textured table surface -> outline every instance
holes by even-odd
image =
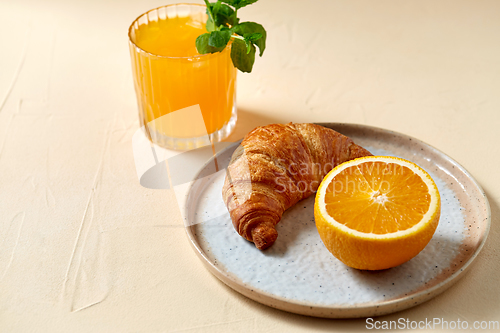
[[[142,12],[174,1],[34,1],[0,1],[0,243],[0,332],[256,332],[365,331],[366,320],[331,320],[306,317],[275,310],[243,297],[210,274],[191,249],[173,190],[149,190],[138,183],[131,141],[139,126],[127,41],[127,27]],[[399,320],[422,321],[438,318],[449,321],[500,321],[500,219],[499,131],[500,115],[500,1],[309,1],[262,0],[240,12],[243,19],[260,22],[268,29],[268,47],[263,58],[257,59],[253,74],[238,75],[238,102],[239,122],[230,140],[236,141],[253,127],[275,122],[348,122],[380,127],[411,135],[441,150],[462,164],[484,188],[491,206],[492,224],[488,241],[470,271],[447,291],[422,305],[375,320]]]

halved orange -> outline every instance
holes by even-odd
[[[368,156],[346,162],[331,170],[323,180],[316,194],[314,214],[317,228],[321,238],[327,249],[342,262],[351,267],[366,270],[377,270],[391,268],[406,262],[418,254],[428,244],[438,225],[440,214],[440,196],[436,185],[428,173],[414,163],[396,157],[378,156]]]

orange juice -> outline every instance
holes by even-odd
[[[204,6],[188,5],[173,5],[179,7],[192,7],[183,15],[178,7],[173,15],[167,11],[170,6],[159,8],[155,14],[147,13],[140,17],[130,28],[130,44],[136,91],[141,119],[144,125],[150,129],[152,138],[156,136],[171,139],[182,139],[197,138],[208,135],[217,142],[230,133],[224,133],[224,128],[235,115],[235,92],[236,70],[230,58],[230,45],[220,53],[201,55],[196,50],[195,41],[198,36],[206,32],[205,26],[206,16]]]

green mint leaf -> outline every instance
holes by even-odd
[[[254,33],[250,34],[245,34],[244,37],[244,41],[247,47],[247,52],[248,54],[251,50],[251,45],[253,45],[255,41],[261,38],[263,36],[259,33]]]
[[[217,30],[218,26],[219,26],[216,21],[215,23],[214,20],[217,21],[216,16],[217,18],[216,14],[218,13],[221,3],[219,2],[214,3],[210,3],[206,2],[208,3],[206,11],[208,18],[206,24],[206,30],[210,32]]]
[[[215,18],[219,12],[222,5],[223,4],[219,1],[215,2],[217,3],[211,3],[212,14],[213,14],[214,18],[215,20]]]
[[[237,10],[241,8],[254,3],[258,1],[259,0],[219,0],[230,5],[231,6],[232,6]]]
[[[237,24],[239,20],[236,15],[236,12],[232,8],[227,5],[219,1],[216,3],[210,3],[210,8],[213,15],[215,21],[214,26],[215,28],[209,31],[217,30],[217,27],[224,26],[233,26]],[[208,29],[208,20],[207,22],[207,31]],[[208,7],[207,9],[207,15],[208,13]],[[208,19],[210,21],[210,15]]]
[[[247,54],[249,54],[251,50],[251,46],[254,45],[249,41],[245,39],[244,41],[246,46]]]
[[[259,49],[259,56],[263,55],[266,45],[266,41],[267,33],[263,26],[257,23],[253,22],[242,22],[232,28],[233,32],[243,37],[251,35],[258,36],[255,34],[260,34],[261,36],[260,38],[256,38],[252,41]]]
[[[206,33],[197,37],[196,42],[196,46],[198,53],[203,54],[220,52],[221,51],[225,48],[225,46],[220,48],[214,47],[210,45],[209,46],[209,41],[211,34],[212,33]]]
[[[235,67],[239,69],[240,71],[250,73],[252,70],[255,59],[256,47],[250,42],[250,49],[247,53],[247,43],[239,39],[235,39],[231,45],[231,58]]]
[[[206,12],[208,16],[206,27],[207,31],[212,31],[216,30],[216,26],[214,20],[214,16],[212,12],[212,7],[216,4],[214,3],[210,4],[208,0],[204,0],[206,7]]]
[[[253,42],[257,41],[258,39],[262,38],[262,34],[260,33],[252,33],[250,34],[246,34],[243,36],[245,40],[247,40]]]
[[[217,27],[216,26],[213,20],[209,17],[207,20],[206,25],[206,30],[209,32],[215,31]]]
[[[239,20],[236,16],[236,12],[230,7],[228,5],[224,4],[221,3],[220,9],[219,10],[217,14],[217,20],[219,21],[220,25],[228,25],[232,26],[237,24]]]
[[[231,37],[231,31],[227,29],[226,30],[216,31],[212,31],[210,34],[208,41],[208,45],[215,48],[219,48],[224,49]]]
[[[231,56],[234,66],[243,72],[251,72],[255,59],[255,55],[258,47],[260,56],[263,55],[266,45],[267,32],[260,24],[253,22],[245,22],[239,23],[239,19],[237,16],[237,10],[241,8],[257,2],[259,0],[220,0],[210,3],[209,0],[204,0],[208,17],[206,24],[207,33],[198,36],[196,43],[197,50],[200,54],[213,53],[222,51],[231,39],[233,40],[231,50]]]

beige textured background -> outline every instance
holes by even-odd
[[[148,190],[138,184],[130,139],[139,126],[126,35],[129,24],[142,12],[174,1],[66,1],[0,1],[0,264],[0,332],[256,332],[365,331],[365,320],[330,320],[305,317],[274,310],[247,299],[222,284],[205,269],[189,245],[173,193],[168,190]],[[352,122],[381,127],[414,136],[443,151],[463,165],[486,190],[492,210],[492,227],[487,243],[469,273],[447,292],[424,304],[378,320],[441,318],[448,320],[500,320],[500,228],[500,179],[499,166],[500,84],[500,1],[308,1],[262,0],[240,12],[243,19],[259,21],[268,29],[268,48],[251,75],[238,75],[238,102],[240,121],[231,138],[236,140],[254,126],[275,122]]]

